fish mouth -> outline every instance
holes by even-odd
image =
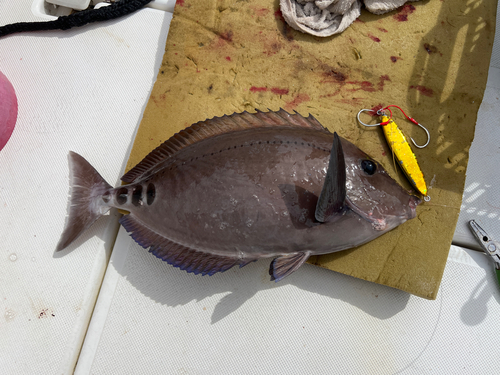
[[[422,201],[421,199],[415,196],[411,195],[408,203],[409,209],[408,218],[411,219],[416,217],[416,208]]]
[[[348,207],[364,219],[371,223],[374,229],[379,231],[383,231],[389,228],[392,225],[390,224],[394,219],[397,221],[405,221],[416,217],[416,208],[422,201],[421,199],[413,195],[410,195],[408,201],[408,205],[403,208],[399,215],[392,215],[388,214],[380,215],[375,214],[375,210],[378,210],[378,207],[374,207],[373,211],[369,213],[365,212],[347,197],[346,198],[346,202]]]

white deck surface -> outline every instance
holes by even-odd
[[[19,105],[18,121],[12,137],[0,154],[0,374],[70,374],[73,370],[87,329],[118,228],[116,212],[100,221],[73,246],[59,254],[53,253],[65,221],[68,189],[68,151],[72,150],[88,156],[106,180],[115,185],[121,175],[146,103],[162,59],[171,13],[145,8],[134,15],[121,20],[93,25],[68,31],[28,33],[0,39],[0,69],[9,79],[15,88]],[[10,1],[0,0],[0,24],[43,19],[33,16],[31,9],[32,1]]]
[[[0,153],[0,374],[133,374],[152,373],[175,374],[303,374],[307,373],[378,374],[497,374],[500,363],[494,350],[500,346],[500,293],[490,260],[480,252],[452,246],[437,301],[428,301],[400,291],[308,265],[278,284],[268,281],[268,259],[206,278],[185,273],[151,256],[131,240],[122,228],[118,231],[116,212],[103,219],[65,252],[53,254],[67,213],[68,173],[67,151],[71,150],[84,154],[110,184],[118,183],[164,52],[171,13],[145,8],[132,16],[75,30],[32,33],[0,39],[0,69],[16,88],[19,104],[18,123],[10,141]],[[465,223],[474,218],[491,234],[500,239],[500,180],[498,176],[500,127],[500,38],[498,29],[488,80],[471,150],[463,205],[454,240],[465,247],[477,247]],[[0,24],[43,19],[32,15],[32,0],[0,0]]]

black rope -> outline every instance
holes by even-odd
[[[118,18],[133,13],[153,0],[121,0],[108,6],[97,9],[89,9],[66,16],[62,16],[53,21],[37,22],[22,22],[5,25],[0,27],[0,37],[15,33],[29,31],[54,30],[66,30],[75,27],[83,26],[89,23],[109,20]]]

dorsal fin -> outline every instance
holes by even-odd
[[[328,132],[328,130],[324,127],[311,115],[306,118],[296,112],[291,114],[282,109],[276,112],[271,111],[267,112],[258,111],[254,113],[245,112],[217,117],[196,123],[174,135],[146,156],[143,160],[124,175],[121,180],[125,182],[130,183],[144,175],[159,163],[167,159],[185,147],[202,140],[213,136],[235,131],[253,128],[282,126],[308,128]]]

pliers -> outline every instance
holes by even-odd
[[[500,284],[500,242],[492,240],[489,236],[474,220],[468,222],[473,233],[479,242],[484,252],[490,255],[493,260],[495,264],[496,273],[499,284]]]

